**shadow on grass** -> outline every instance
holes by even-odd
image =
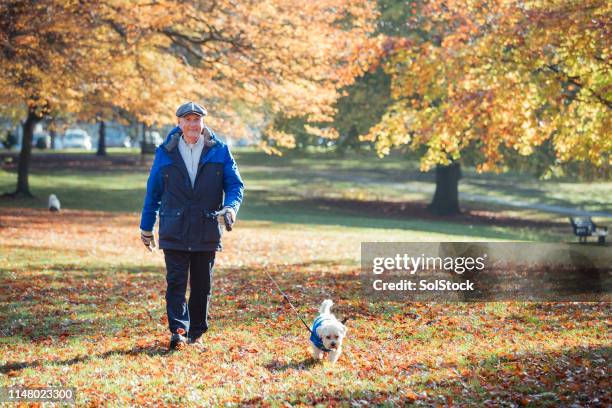
[[[275,373],[283,372],[289,370],[296,370],[300,371],[309,370],[317,366],[321,366],[321,362],[318,361],[311,357],[309,357],[299,361],[298,360],[284,363],[277,360],[272,360],[265,366],[270,372]]]
[[[469,350],[467,367],[454,363],[444,367],[468,372],[460,376],[431,380],[426,366],[415,368],[397,367],[377,368],[365,367],[355,375],[365,379],[361,390],[341,390],[333,383],[321,391],[321,387],[305,392],[287,393],[275,397],[293,404],[350,404],[361,400],[374,405],[407,405],[419,401],[426,405],[433,405],[441,401],[449,405],[481,406],[489,399],[496,406],[506,401],[539,405],[597,405],[595,399],[605,403],[610,397],[606,394],[611,348],[602,346],[585,349],[542,351],[511,355],[507,353],[485,355]],[[123,285],[111,281],[89,278],[113,275],[109,268],[95,268],[77,271],[74,277],[66,271],[54,282],[60,287],[50,288],[56,292],[43,292],[50,278],[42,274],[40,283],[30,276],[18,277],[15,294],[20,295],[11,309],[23,309],[30,321],[36,321],[52,310],[62,312],[74,304],[87,305],[91,300],[85,294],[91,290],[100,293],[95,307],[106,307],[115,301],[122,319],[128,319],[129,300],[146,298],[150,290],[157,291],[164,287],[163,280],[152,277],[157,268],[150,266],[146,274],[136,274],[127,267],[122,276],[134,276],[140,283]],[[261,326],[261,319],[273,319],[281,314],[290,316],[291,310],[269,281],[263,268],[219,269],[214,290],[213,310],[224,311],[212,321],[220,330],[232,334],[238,322]],[[305,319],[313,318],[323,296],[347,297],[354,302],[339,302],[334,312],[341,316],[347,311],[374,326],[377,319],[387,317],[380,312],[384,305],[380,304],[373,310],[368,302],[356,302],[353,296],[360,288],[352,269],[344,272],[321,274],[321,263],[302,263],[294,270],[285,265],[266,266],[278,282],[305,312]],[[98,354],[84,355],[63,359],[36,359],[32,361],[6,361],[0,368],[0,373],[57,365],[66,366],[119,356],[165,356],[169,354],[160,342],[150,346],[111,350]],[[314,370],[317,363],[313,360],[296,358],[287,362],[275,360],[260,363],[271,373]],[[565,320],[598,316],[604,321],[606,314],[595,305],[584,306],[572,305],[570,309],[561,311]],[[103,325],[103,318],[90,323],[83,322],[78,331],[89,330],[103,336],[112,336]],[[392,303],[392,313],[405,312],[411,305]],[[554,305],[543,305],[544,316],[554,315]],[[355,332],[354,336],[368,342],[367,331]],[[326,262],[326,270],[341,266],[342,262]],[[241,404],[257,404],[258,400],[248,397]],[[546,316],[543,326],[557,319]],[[161,306],[164,299],[157,298],[154,305]],[[304,331],[296,319],[294,329]],[[125,321],[116,321],[123,327],[129,327]]]
[[[359,200],[318,198],[308,199],[275,196],[270,191],[255,191],[248,193],[248,200],[241,209],[240,219],[281,223],[315,225],[337,225],[347,227],[410,230],[449,235],[469,236],[496,239],[529,239],[535,236],[545,236],[561,232],[572,233],[569,225],[543,221],[528,220],[503,216],[492,210],[484,212],[470,211],[454,216],[436,216],[428,212],[426,203],[408,202],[366,201]]]
[[[301,224],[313,226],[339,226],[353,228],[367,228],[420,231],[448,235],[469,236],[496,239],[532,239],[560,229],[571,233],[569,226],[549,222],[533,221],[502,216],[491,210],[486,212],[468,211],[456,216],[434,216],[427,211],[425,203],[413,202],[398,202],[318,198],[303,198],[296,196],[286,196],[265,190],[246,191],[245,203],[241,206],[240,219],[254,221],[265,221],[274,224]],[[99,189],[93,188],[63,186],[57,189],[46,188],[36,192],[37,197],[32,199],[19,198],[15,199],[0,198],[0,207],[35,208],[41,209],[46,208],[46,197],[53,192],[61,198],[63,208],[112,212],[140,212],[145,189],[129,189],[105,190],[103,195],[99,193]],[[89,221],[88,217],[79,222],[84,223]],[[92,217],[91,222],[96,223]],[[62,217],[63,213],[57,215]]]
[[[118,265],[110,267],[86,267],[69,263],[57,263],[43,266],[45,273],[31,273],[31,267],[26,275],[19,274],[26,269],[0,268],[0,286],[6,287],[0,301],[0,325],[3,335],[23,337],[33,342],[41,341],[49,337],[59,337],[86,336],[116,330],[134,323],[154,319],[145,302],[160,302],[165,285],[164,275],[159,273],[159,267],[149,266]],[[125,312],[113,318],[108,315],[109,308],[119,308]],[[136,297],[142,302],[142,306],[133,307],[130,302]]]
[[[559,224],[526,220],[516,217],[508,217],[491,210],[483,211],[472,211],[467,207],[463,214],[452,217],[438,217],[427,212],[425,202],[400,202],[369,200],[333,199],[324,196],[304,198],[300,195],[309,193],[309,180],[329,181],[331,191],[343,192],[344,186],[335,186],[333,180],[291,167],[276,172],[273,162],[269,172],[245,169],[246,197],[240,213],[240,219],[279,223],[340,226],[363,228],[378,228],[419,231],[444,234],[498,239],[530,239],[558,234]],[[48,194],[54,193],[60,198],[63,208],[117,212],[129,211],[140,212],[144,196],[147,171],[127,172],[120,176],[107,170],[103,165],[97,173],[85,172],[80,180],[70,170],[32,171],[32,190],[36,197],[32,199],[16,198],[0,198],[0,207],[46,208]],[[12,177],[5,177],[0,180],[0,190],[12,191],[14,182]],[[249,188],[250,181],[256,184],[260,181],[270,190]],[[276,189],[267,185],[282,182]],[[284,186],[287,182],[291,187],[288,191]]]
[[[31,169],[38,171],[51,171],[66,170],[83,172],[92,171],[98,172],[101,168],[108,172],[147,171],[150,169],[153,159],[153,155],[146,155],[132,154],[125,152],[118,153],[114,152],[103,157],[95,155],[95,151],[79,153],[75,152],[42,152],[34,151],[33,159],[30,165]],[[18,162],[19,154],[15,152],[0,152],[0,162],[6,171],[16,172]],[[9,157],[11,161],[6,161]]]
[[[532,316],[542,315],[547,316],[547,320],[537,321],[538,324],[545,325],[547,329],[554,330],[559,327],[572,323],[578,324],[588,322],[594,322],[598,317],[603,320],[607,317],[612,315],[612,303],[608,302],[580,302],[565,303],[532,302],[525,305],[525,314],[531,312],[531,315],[525,316],[511,315],[508,320],[523,324],[529,320],[533,320]],[[563,309],[563,313],[558,312]]]
[[[103,211],[112,212],[138,212],[142,209],[142,205],[145,193],[145,182],[143,180],[143,189],[111,189],[108,185],[92,186],[94,187],[60,185],[52,186],[46,186],[38,188],[33,188],[34,198],[10,197],[4,197],[0,196],[0,207],[25,208],[29,208],[46,209],[49,195],[54,193],[60,199],[62,209]],[[10,187],[3,188],[0,184],[0,191],[5,190],[10,191]]]
[[[431,376],[427,367],[407,372],[400,366],[386,372],[360,373],[371,380],[363,382],[368,385],[360,389],[332,386],[271,397],[277,402],[282,401],[291,405],[376,406],[571,406],[608,406],[610,400],[608,371],[612,348],[603,346],[599,347],[580,347],[562,351],[535,352],[513,355],[492,355],[467,367],[455,367],[461,370],[461,376],[445,375],[441,377]],[[301,369],[298,362],[267,368],[274,372],[278,369]],[[242,401],[240,405],[251,405],[261,403],[261,399],[248,398]],[[443,366],[453,368],[453,364]],[[394,382],[390,377],[396,377]]]
[[[568,199],[551,196],[551,193],[544,188],[526,187],[520,187],[524,182],[517,183],[517,179],[513,179],[497,178],[493,179],[469,178],[469,184],[485,190],[491,190],[497,193],[513,197],[508,199],[519,201],[528,200],[539,204],[543,204],[564,207],[571,209],[578,209],[584,207],[588,207],[591,211],[612,212],[612,208],[609,203],[602,201],[598,202],[597,197],[591,197],[591,200],[583,199],[581,205],[576,203],[576,197],[573,202]],[[542,186],[543,181],[535,180],[531,180],[530,186]],[[605,197],[602,191],[601,196],[601,201]],[[576,193],[576,196],[580,196],[585,193]],[[577,181],[572,181],[571,183],[577,183]],[[555,183],[562,183],[560,180]]]
[[[44,341],[48,337],[68,337],[101,334],[109,336],[134,324],[141,326],[157,324],[164,313],[165,278],[159,266],[121,266],[84,268],[73,264],[44,265],[45,274],[31,273],[23,276],[17,271],[11,270],[13,278],[0,280],[0,285],[7,287],[0,301],[0,325],[5,336],[19,336],[34,342]],[[210,315],[213,324],[220,330],[230,330],[238,322],[249,327],[258,327],[263,321],[284,316],[296,330],[304,330],[291,308],[265,273],[270,273],[308,323],[315,317],[322,300],[330,297],[335,303],[333,311],[339,319],[350,318],[346,325],[351,326],[354,320],[388,317],[406,313],[404,302],[372,302],[362,290],[359,267],[348,265],[340,261],[327,261],[303,262],[290,265],[268,265],[259,267],[219,268],[214,276]],[[508,320],[518,324],[543,326],[545,330],[555,331],[568,322],[582,323],[599,318],[603,310],[609,314],[612,307],[608,304],[568,304],[528,303],[525,309],[545,318],[530,317],[529,311],[523,315],[509,316]],[[116,310],[111,316],[103,311]],[[57,271],[57,275],[50,275],[48,271]],[[0,270],[0,277],[9,270]]]
[[[117,349],[119,350],[112,350],[99,354],[83,355],[63,360],[37,360],[26,362],[9,362],[1,366],[0,367],[0,373],[6,374],[10,371],[17,371],[29,368],[38,368],[51,365],[65,366],[69,366],[90,361],[94,359],[104,359],[115,356],[135,356],[144,355],[152,357],[155,356],[166,356],[171,354],[174,352],[168,350],[168,348],[158,345],[142,347],[135,347],[129,350]]]
[[[145,324],[149,321],[156,322],[165,305],[164,296],[166,287],[165,273],[157,266],[116,265],[104,267],[87,267],[71,263],[54,263],[34,267],[41,269],[40,273],[29,265],[17,269],[8,267],[0,269],[0,285],[6,288],[0,301],[0,325],[4,336],[17,336],[36,342],[52,337],[86,336],[103,333],[109,335],[134,323]],[[271,316],[275,313],[286,313],[288,307],[269,279],[262,268],[229,269],[219,268],[214,279],[211,316],[215,316],[217,310],[224,310],[217,323],[221,328],[235,321],[255,322],[262,316]],[[351,298],[359,288],[353,275],[321,273],[321,269],[341,267],[343,262],[319,261],[312,264],[304,263],[297,264],[294,272],[288,265],[266,267],[286,290],[293,301],[315,314],[323,298],[331,296],[335,299]],[[341,303],[336,310],[340,317],[345,315]],[[109,315],[107,310],[117,310],[118,314]],[[253,297],[263,295],[259,301],[253,301]]]

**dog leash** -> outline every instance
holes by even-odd
[[[269,273],[267,270],[263,270],[269,278],[274,284],[280,293],[287,302],[291,307],[308,331],[312,334],[312,330],[311,329],[301,316],[289,299],[289,298],[282,290],[278,284]],[[345,324],[349,319],[349,317],[345,317],[340,323]]]
[[[264,269],[265,272],[269,278],[274,284],[278,290],[291,307],[308,331],[312,334],[312,330],[310,328],[301,316],[297,310],[291,302],[286,294],[285,294],[277,283],[269,273],[268,271]]]

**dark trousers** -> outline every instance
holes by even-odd
[[[168,321],[171,333],[177,333],[179,329],[183,329],[188,336],[196,338],[200,336],[208,330],[208,308],[210,299],[213,270],[215,255],[215,251],[197,252],[190,252],[174,250],[164,250],[167,273],[166,278],[167,282],[166,301]],[[189,277],[190,293],[188,305],[185,300],[188,277]]]

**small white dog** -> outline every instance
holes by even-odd
[[[310,340],[312,344],[313,357],[318,360],[322,358],[324,353],[328,353],[328,360],[333,363],[337,362],[342,350],[342,343],[347,331],[347,327],[337,320],[335,316],[330,311],[333,304],[332,300],[328,299],[322,302],[319,311],[319,316],[314,320],[311,332]]]
[[[49,197],[48,202],[48,207],[49,211],[55,212],[59,212],[61,207],[60,202],[56,195],[52,193]]]

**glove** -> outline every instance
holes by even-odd
[[[142,231],[141,229],[141,239],[143,243],[150,252],[152,252],[156,248],[156,244],[153,232],[151,231]]]
[[[231,207],[224,207],[222,211],[226,211],[224,213],[224,215],[228,216],[230,221],[230,225],[234,223],[236,219],[236,214],[235,210]]]
[[[226,230],[230,231],[232,230],[232,226],[236,219],[236,215],[235,211],[232,207],[226,206],[221,210],[216,213],[218,217],[223,216],[223,222],[226,226]]]

